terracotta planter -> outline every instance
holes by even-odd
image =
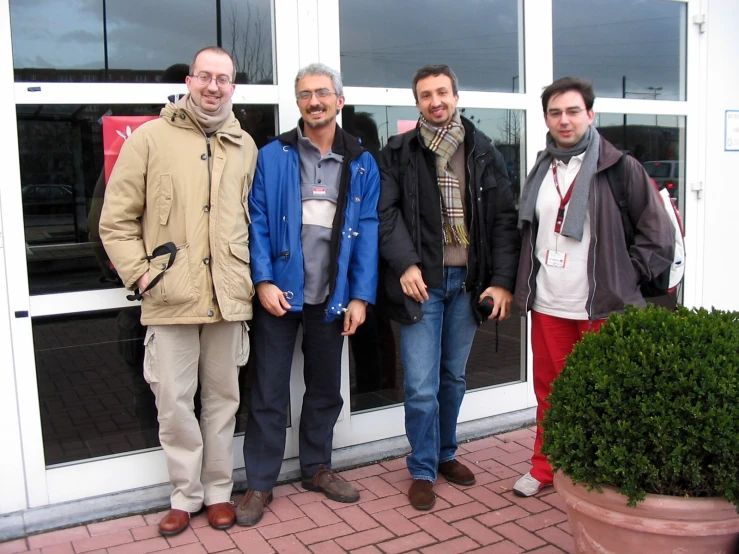
[[[603,486],[601,494],[595,489],[590,493],[584,485],[575,485],[569,477],[557,471],[554,478],[554,487],[565,501],[577,554],[631,554],[638,553],[661,554],[730,554],[739,539],[739,517],[736,506],[722,498],[686,498],[648,494],[645,500],[633,508],[627,506],[627,499],[616,488]]]

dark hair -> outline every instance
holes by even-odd
[[[413,95],[417,103],[418,99],[416,87],[419,80],[432,76],[445,75],[449,77],[452,83],[452,88],[454,96],[458,96],[459,81],[456,75],[449,65],[443,64],[438,64],[434,65],[426,65],[417,70],[413,78]]]
[[[585,106],[588,111],[592,110],[595,98],[595,94],[593,88],[592,83],[584,79],[577,77],[564,77],[555,81],[544,89],[541,95],[543,110],[546,115],[549,100],[554,96],[562,94],[571,91],[576,91],[581,94],[585,102]]]
[[[236,69],[235,64],[233,58],[229,52],[222,48],[217,46],[208,46],[203,48],[202,48],[195,54],[189,67],[189,73],[193,74],[194,67],[196,62],[199,55],[205,52],[211,52],[227,56],[231,61],[233,68],[232,82],[235,78],[236,74]]]

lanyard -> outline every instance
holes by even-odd
[[[560,234],[565,214],[565,209],[571,198],[577,176],[576,175],[571,184],[564,197],[562,196],[558,181],[556,160],[552,160],[552,171],[554,183],[558,194],[560,198],[560,203],[557,214],[554,231],[556,234]]]

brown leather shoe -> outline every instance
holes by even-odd
[[[338,502],[347,503],[351,503],[356,502],[359,498],[359,491],[348,482],[330,469],[321,465],[319,470],[312,478],[308,477],[303,477],[301,483],[303,488],[310,491],[322,492],[330,499]]]
[[[188,527],[190,519],[190,513],[186,511],[175,509],[171,509],[168,513],[159,523],[158,527],[160,535],[167,536],[174,536],[184,531]]]
[[[416,510],[430,510],[435,505],[436,496],[432,489],[433,489],[433,482],[426,480],[414,479],[408,493],[410,503]]]
[[[235,522],[235,512],[231,502],[225,502],[207,506],[207,516],[208,522],[213,529],[225,530],[233,526]]]
[[[457,460],[450,460],[439,464],[438,468],[438,472],[444,476],[448,481],[460,485],[467,486],[475,484],[476,479],[471,470]]]
[[[236,509],[236,523],[240,526],[252,526],[259,522],[263,517],[264,507],[268,505],[273,499],[273,495],[271,491],[262,491],[248,490],[243,499]]]

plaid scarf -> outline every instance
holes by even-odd
[[[459,145],[463,143],[465,134],[459,113],[455,111],[452,120],[448,125],[441,127],[432,126],[422,115],[419,120],[419,131],[422,139],[428,148],[435,154],[437,181],[441,195],[444,240],[445,244],[467,246],[469,242],[468,234],[464,219],[464,213],[460,190],[460,184],[451,165],[451,160]]]

